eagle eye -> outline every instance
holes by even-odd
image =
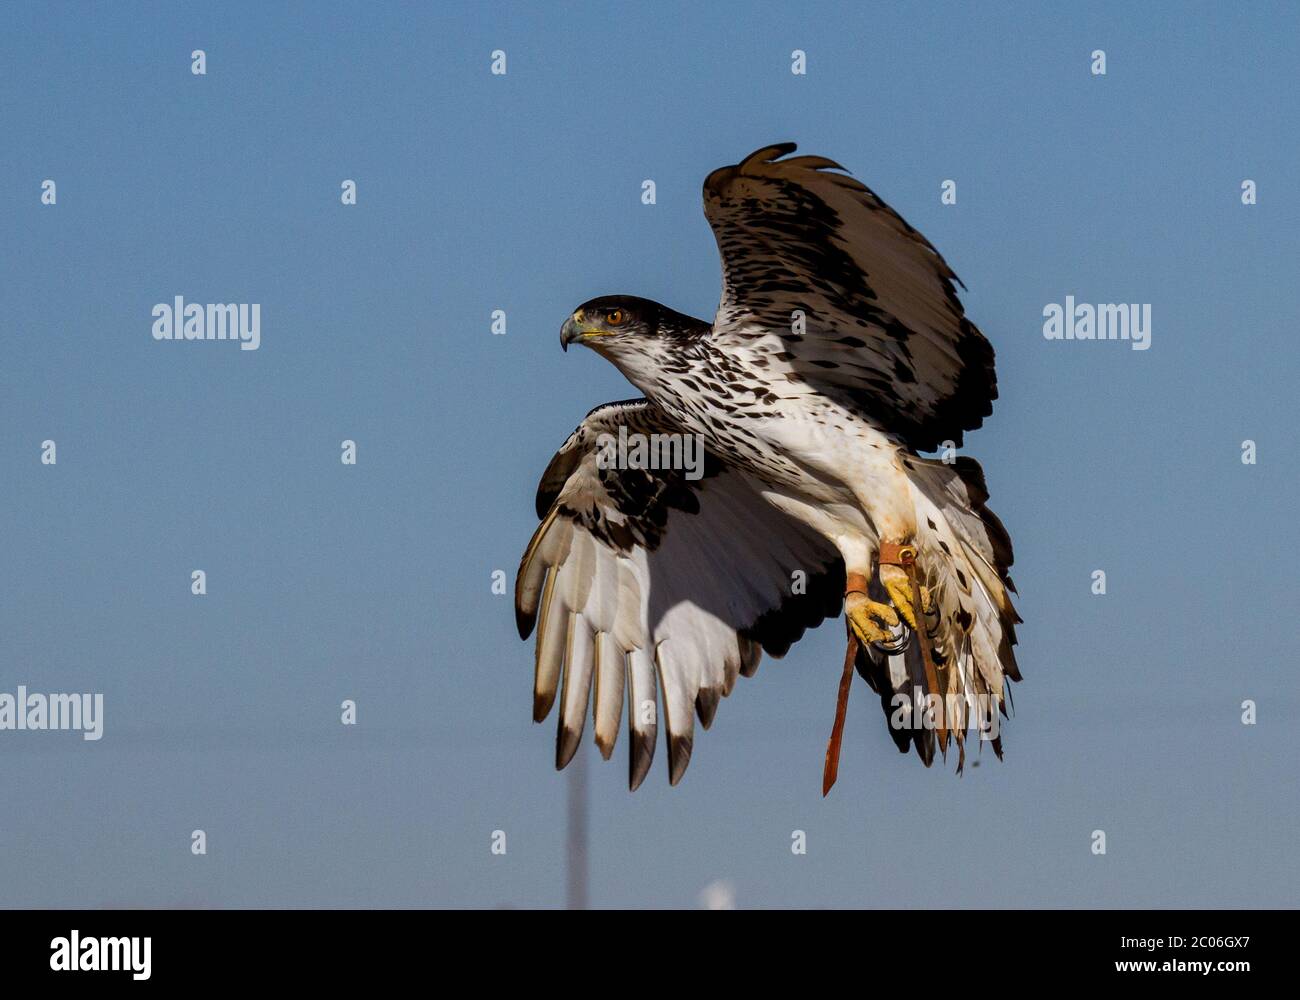
[[[626,316],[622,310],[616,309],[606,313],[604,318],[606,326],[618,326],[624,323]]]

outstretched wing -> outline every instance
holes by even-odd
[[[552,459],[539,485],[537,508],[541,522],[522,559],[516,585],[516,614],[521,638],[537,627],[533,718],[540,723],[560,701],[556,765],[564,768],[578,747],[590,704],[594,715],[595,740],[606,759],[612,754],[626,702],[630,740],[629,787],[639,786],[652,762],[659,718],[667,725],[670,781],[676,785],[691,758],[695,714],[708,729],[720,699],[730,692],[739,674],[753,675],[762,650],[779,657],[809,628],[840,613],[844,583],[843,563],[832,545],[773,507],[747,475],[707,455],[697,479],[689,468],[628,469],[600,458],[622,426],[633,443],[638,435],[680,435],[683,431],[646,399],[608,404],[591,412]]]
[[[993,349],[966,316],[953,286],[960,283],[938,252],[874,193],[829,159],[811,156],[779,159],[797,148],[789,143],[759,149],[737,165],[713,171],[704,183],[704,207],[722,256],[723,292],[712,335],[720,344],[764,355],[762,365],[775,379],[805,380],[830,395],[854,403],[917,450],[933,450],[949,439],[960,445],[963,431],[979,427],[997,395]],[[806,329],[797,333],[795,314],[802,313]]]

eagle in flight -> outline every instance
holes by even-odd
[[[644,396],[592,409],[551,460],[536,491],[538,526],[522,558],[516,584],[516,620],[522,639],[537,629],[533,713],[540,723],[559,701],[556,768],[572,760],[591,712],[596,744],[608,760],[627,712],[630,788],[639,787],[651,764],[661,723],[665,730],[670,783],[680,781],[692,752],[696,716],[706,729],[739,675],[752,676],[763,652],[779,658],[811,627],[845,612],[848,646],[823,791],[832,783],[852,670],[878,694],[898,750],[914,748],[927,766],[954,741],[963,764],[965,734],[976,732],[1001,756],[998,717],[1005,714],[1006,679],[1016,680],[1011,539],[990,509],[981,467],[969,457],[952,458],[964,432],[979,427],[997,395],[993,347],[965,315],[953,284],[961,284],[939,253],[880,198],[829,158],[796,155],[790,142],[764,148],[707,176],[703,204],[722,257],[723,289],[713,324],[641,298],[619,295],[590,299],[562,324],[561,345],[582,344],[611,361]],[[613,443],[693,441],[703,447],[702,463],[630,461]]]

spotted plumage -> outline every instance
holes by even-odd
[[[634,789],[648,771],[660,723],[666,728],[670,781],[680,780],[692,753],[696,717],[706,727],[738,676],[753,674],[762,651],[781,657],[804,632],[843,611],[862,644],[856,668],[881,698],[895,743],[932,761],[936,737],[902,701],[917,692],[956,700],[946,728],[961,735],[976,725],[975,702],[1003,707],[1006,678],[1017,679],[1009,536],[986,505],[983,473],[972,459],[941,462],[918,453],[956,445],[989,414],[996,394],[992,347],[964,315],[951,270],[933,247],[872,192],[823,157],[788,157],[793,144],[768,147],[707,177],[703,202],[723,259],[723,293],[713,324],[633,296],[603,296],[583,304],[563,326],[561,342],[586,345],[615,364],[645,396],[593,409],[551,460],[537,491],[538,528],[523,557],[516,589],[516,615],[523,638],[537,628],[534,715],[539,722],[560,702],[557,767],[571,759],[590,713],[601,752],[610,756],[626,708],[631,748],[629,778]],[[699,441],[705,458],[696,468],[610,464],[608,442],[621,431],[640,439]],[[917,607],[894,565],[880,563],[885,544],[913,546],[924,597]],[[936,691],[921,666],[919,628],[939,670]]]

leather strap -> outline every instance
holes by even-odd
[[[845,594],[855,593],[868,594],[869,581],[867,577],[862,574],[853,572],[846,573],[846,581]]]
[[[880,566],[889,565],[906,567],[909,562],[914,563],[916,555],[915,547],[911,545],[886,542],[881,541],[878,547],[878,561]]]
[[[832,733],[828,741],[823,772],[823,798],[827,795],[837,780],[839,761],[853,670],[860,642],[850,625],[847,629],[848,642],[842,674],[839,685]],[[858,593],[868,596],[869,580],[864,574],[849,571],[846,575],[845,594]]]
[[[824,765],[823,782],[823,797],[825,797],[836,782],[849,693],[851,686],[852,675],[859,646],[859,642],[850,625],[845,661],[838,691],[836,710],[832,733],[828,743]]]
[[[942,698],[938,680],[938,672],[933,658],[930,639],[925,625],[921,591],[916,569],[916,549],[914,545],[880,542],[878,550],[878,564],[902,567],[907,576],[912,594],[914,611],[918,618],[917,638],[921,646],[927,682],[930,692]],[[851,682],[859,645],[856,633],[849,627],[848,643],[844,665],[837,695],[836,712],[831,736],[828,742],[823,773],[823,798],[827,795],[836,781]],[[869,579],[862,574],[849,571],[846,575],[845,595],[856,592],[868,596]],[[945,756],[948,742],[948,730],[942,719],[947,704],[941,700],[940,723],[936,728],[940,747]]]
[[[930,637],[925,626],[921,591],[916,566],[916,548],[912,545],[880,542],[878,559],[880,566],[891,565],[903,568],[907,576],[912,594],[914,612],[918,619],[917,639],[920,643],[929,693],[940,698],[940,720],[936,730],[941,752],[946,756],[949,732],[944,717],[947,705],[939,685],[938,670],[934,661]]]

